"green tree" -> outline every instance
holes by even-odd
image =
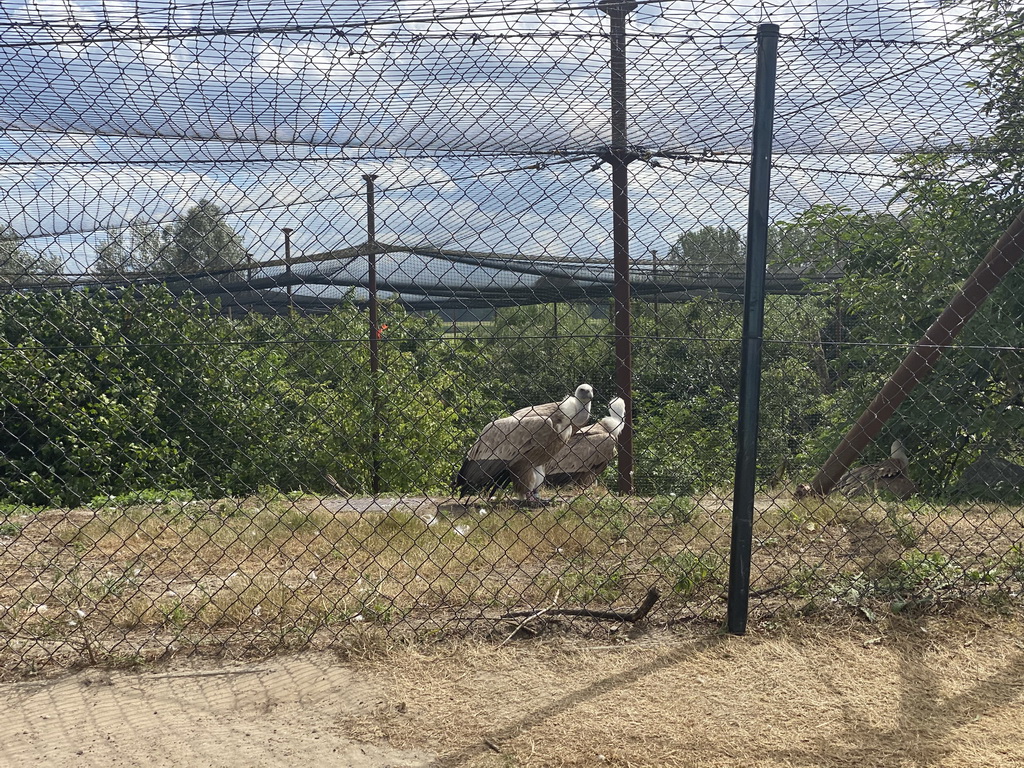
[[[940,266],[958,278],[969,272],[1024,205],[1024,45],[1024,5],[1000,0],[971,0],[961,28],[952,35],[951,43],[984,43],[983,52],[977,63],[982,75],[968,85],[985,99],[981,109],[991,120],[988,134],[965,143],[902,157],[903,182],[898,195],[915,214],[923,252],[939,256]]]
[[[984,43],[977,65],[981,75],[971,85],[984,100],[983,111],[990,119],[989,134],[966,143],[902,157],[903,178],[898,190],[899,200],[914,214],[906,220],[910,236],[894,274],[889,298],[896,298],[915,333],[931,322],[1024,205],[1024,34],[1024,5],[996,0],[973,0],[952,43]],[[1024,396],[1021,391],[1024,372],[1018,351],[1024,343],[1024,268],[1015,268],[971,320],[933,375],[897,415],[925,433],[933,449],[932,469],[939,485],[952,487],[959,472],[986,446],[1020,462],[1024,456]],[[885,311],[875,300],[863,302],[865,314]]]
[[[988,135],[974,140],[960,152],[955,149],[947,153],[954,164],[974,171],[983,185],[970,185],[967,191],[972,197],[980,194],[990,199],[987,208],[1005,212],[1000,218],[1017,213],[1024,202],[1024,74],[1024,4],[1003,0],[972,0],[961,30],[954,35],[954,42],[966,43],[983,42],[987,51],[980,62],[983,75],[970,84],[985,100],[983,111],[993,121]]]
[[[668,261],[682,268],[689,275],[709,277],[725,273],[734,274],[743,272],[745,261],[745,242],[741,234],[735,229],[726,225],[721,226],[705,226],[699,229],[687,231],[680,234],[669,250]]]
[[[170,270],[171,246],[171,235],[170,230],[148,222],[141,216],[133,220],[127,227],[117,230],[109,230],[106,238],[97,249],[97,258],[92,269],[99,274],[108,275],[130,272],[144,272],[163,273]]]
[[[25,239],[9,225],[0,223],[0,284],[12,285],[36,282],[40,276],[53,275],[59,272],[60,264],[55,260],[40,254],[33,254],[24,248]]]
[[[348,303],[321,317],[263,317],[255,314],[232,322],[199,296],[175,296],[162,286],[145,286],[116,295],[106,291],[20,292],[0,295],[0,442],[0,499],[35,504],[78,504],[100,494],[119,494],[153,488],[189,489],[207,496],[250,493],[262,486],[332,492],[327,473],[353,494],[369,492],[375,455],[385,491],[425,493],[443,489],[480,426],[478,414],[495,410],[483,391],[489,364],[476,342],[454,343],[443,339],[444,326],[436,319],[411,317],[398,306],[381,307],[388,329],[381,345],[381,370],[375,380],[370,371],[365,312]]]
[[[241,235],[228,224],[225,212],[216,204],[207,200],[202,200],[171,225],[169,236],[170,246],[167,250],[167,271],[180,274],[227,269],[243,264],[246,259],[246,253]]]

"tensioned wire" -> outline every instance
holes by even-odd
[[[507,176],[530,171],[543,171],[556,166],[582,161],[593,162],[598,156],[594,154],[580,154],[569,158],[558,156],[515,168],[489,170],[449,177],[442,180],[427,180],[377,187],[376,194],[382,198],[401,192],[448,185],[454,182],[472,181],[497,176]],[[925,181],[950,181],[949,177],[930,174],[906,173],[887,173],[806,166],[801,164],[773,163],[772,170],[792,171],[859,178],[870,178],[896,182]],[[647,161],[650,166],[658,170],[687,175],[701,164],[746,167],[750,160],[671,153],[653,153],[650,158],[684,162],[685,167]],[[366,196],[363,190],[317,196],[306,196],[297,201],[261,203],[252,207],[233,207],[224,209],[233,216],[279,210],[327,202],[362,199]],[[56,161],[16,161],[8,163],[8,167],[49,167],[146,165],[159,167],[189,165],[191,160],[162,161],[106,161],[102,160]],[[263,164],[278,166],[293,164],[348,162],[370,164],[363,160],[309,157],[300,159],[232,160],[239,165]],[[90,228],[70,228],[55,232],[23,235],[25,239],[41,238],[106,231],[108,227],[99,226]],[[223,161],[210,160],[198,162],[213,165],[223,165]],[[468,153],[462,159],[473,159],[473,153]],[[1001,150],[991,149],[987,153],[998,154]],[[373,164],[387,163],[383,160]]]
[[[354,345],[367,343],[367,336],[340,336],[318,335],[303,338],[291,339],[278,338],[254,340],[240,339],[236,340],[214,339],[196,342],[91,343],[87,344],[0,346],[0,355],[15,355],[19,353],[48,351],[59,352],[109,350],[283,346],[292,346],[325,343],[350,344]],[[915,341],[899,342],[814,340],[793,338],[771,337],[765,335],[764,344],[812,347],[844,348],[848,347],[910,350],[918,346]],[[506,337],[498,333],[475,336],[473,329],[453,331],[441,329],[444,336],[426,339],[432,343],[447,344],[450,340],[465,338],[487,340],[500,345],[502,340],[551,341],[552,335],[515,333],[513,337]],[[644,333],[633,332],[632,339],[655,342],[679,342],[699,344],[719,344],[736,343],[742,340],[739,336],[700,336]],[[1004,344],[981,345],[973,344],[951,344],[940,348],[950,351],[1008,352],[1024,353],[1024,347]],[[565,336],[580,340],[611,341],[613,333],[582,333],[567,331]],[[391,340],[386,334],[381,337],[382,347],[390,342],[401,343],[406,338],[398,336]],[[464,324],[476,327],[485,324],[467,320]],[[317,323],[316,318],[304,318],[305,322]],[[922,348],[939,348],[939,345],[922,345]],[[401,319],[394,320],[397,328],[401,327]]]
[[[522,17],[540,17],[600,10],[600,2],[535,4],[518,7],[513,3],[479,3],[474,10],[459,12],[436,9],[432,12],[370,16],[372,3],[363,0],[348,18],[301,25],[301,31],[341,32],[383,26],[414,24],[434,24]],[[243,34],[266,34],[298,27],[294,22],[305,9],[300,3],[294,6],[291,13],[280,16],[294,23],[290,26],[283,22],[231,26],[237,11],[243,10],[247,21],[256,18],[256,4],[210,2],[173,6],[173,12],[179,12],[187,18],[189,11],[206,11],[216,18],[218,11],[225,8],[229,26],[211,24],[207,29],[195,24],[177,32],[164,31],[115,36],[100,39],[81,35],[85,25],[77,22],[65,21],[13,22],[12,27],[33,27],[43,32],[73,31],[80,33],[79,39],[64,37],[62,42],[152,41]],[[754,10],[748,4],[736,9],[728,2],[689,3],[687,8],[665,4],[663,0],[636,0],[636,7],[652,6],[661,12],[659,19],[664,19],[678,8],[681,18],[700,18],[703,12],[715,18],[725,12],[744,17],[742,11]],[[817,3],[813,17],[819,19],[833,10],[852,17],[858,9],[877,12],[878,17],[888,16],[886,6],[876,3],[861,3],[838,2],[832,5]],[[762,7],[763,21],[800,20],[800,9],[798,5],[779,4],[775,9],[775,18]],[[150,14],[139,10],[137,2],[132,14],[123,20],[138,27]],[[97,31],[116,29],[111,22],[116,16],[107,12],[103,22],[94,25]],[[169,8],[161,4],[151,15],[166,20]],[[904,11],[914,6],[911,2],[895,3],[889,11]],[[936,9],[932,4],[920,4],[921,13],[935,14]],[[397,3],[383,3],[383,12],[391,12]],[[288,4],[278,3],[265,8],[285,9]],[[331,7],[332,13],[341,10],[337,4]],[[687,33],[692,34],[696,31],[688,28]]]

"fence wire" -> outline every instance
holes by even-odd
[[[55,10],[36,5],[0,10],[0,111],[4,182],[0,203],[0,666],[8,676],[87,663],[131,663],[202,650],[244,655],[379,636],[536,633],[552,623],[603,633],[633,622],[719,624],[725,616],[736,454],[756,24],[780,24],[750,607],[753,620],[839,610],[864,618],[957,600],[1019,601],[1024,564],[1021,495],[1024,476],[1021,276],[1011,269],[833,487],[815,494],[818,471],[1020,210],[1021,9],[923,3],[780,4],[768,19],[748,6],[638,3],[626,16],[631,369],[617,355],[613,218],[608,3],[429,5],[290,2],[171,9],[155,2]]]

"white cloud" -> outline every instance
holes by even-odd
[[[609,141],[606,16],[584,5],[556,13],[497,13],[533,6],[521,0],[477,4],[478,17],[431,22],[429,18],[465,12],[465,3],[397,2],[284,2],[248,4],[244,21],[222,15],[228,6],[152,7],[125,2],[90,3],[38,0],[10,12],[10,19],[49,23],[19,33],[65,44],[0,51],[0,82],[4,197],[0,213],[25,234],[42,236],[119,226],[141,213],[165,221],[205,196],[231,210],[253,249],[276,252],[280,225],[294,225],[305,250],[338,247],[362,236],[362,173],[378,172],[380,235],[405,244],[533,253],[609,252],[610,201],[607,168],[589,173],[593,158],[544,170],[465,178],[528,164],[531,153],[584,153]],[[744,156],[750,135],[755,25],[768,19],[783,26],[780,54],[776,151],[827,164],[831,153],[894,152],[969,138],[987,130],[975,97],[962,87],[971,67],[966,57],[928,64],[939,48],[814,43],[807,35],[939,41],[950,29],[957,9],[921,0],[883,1],[860,6],[811,0],[731,3],[689,0],[645,5],[630,18],[630,139],[653,150]],[[656,170],[638,163],[631,166],[631,223],[638,248],[706,223],[740,224],[745,214],[745,168],[711,163]],[[847,175],[799,171],[775,177],[778,216],[830,199],[880,207],[886,192],[872,178]],[[81,42],[102,23],[137,34],[236,25],[275,28],[273,33],[107,43]],[[124,161],[120,166],[13,165],[33,157],[43,160]],[[345,27],[342,21],[404,16],[416,22]],[[336,30],[281,32],[286,25],[339,25]],[[297,162],[290,159],[319,153],[321,160]],[[97,139],[96,134],[137,137]]]

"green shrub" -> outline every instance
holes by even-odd
[[[411,317],[396,307],[385,307],[390,329],[381,346],[381,369],[375,380],[369,372],[366,314],[349,304],[324,317],[246,318],[237,322],[220,315],[216,308],[194,297],[175,297],[159,287],[114,294],[85,292],[9,295],[0,298],[4,320],[0,342],[0,404],[4,427],[0,460],[0,498],[20,504],[79,504],[100,496],[121,499],[156,488],[174,488],[201,495],[242,495],[268,484],[282,490],[333,490],[328,473],[350,493],[367,493],[376,464],[384,491],[399,492],[443,488],[478,425],[467,423],[463,413],[489,409],[487,397],[463,382],[483,380],[479,350],[456,344],[431,347],[427,339],[442,336],[436,320]]]

